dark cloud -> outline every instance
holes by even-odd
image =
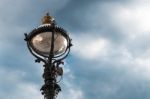
[[[150,91],[149,88],[150,87],[148,83],[150,83],[150,80],[141,78],[142,76],[137,77],[132,70],[132,68],[130,71],[131,65],[128,69],[124,64],[116,63],[112,63],[112,57],[110,61],[109,59],[109,62],[101,61],[99,58],[99,63],[95,61],[89,62],[82,60],[78,61],[78,63],[70,63],[72,71],[74,72],[74,75],[76,79],[73,80],[74,84],[80,86],[82,91],[83,91],[86,99],[91,99],[94,97],[104,99],[108,99],[112,98],[117,99],[134,99],[132,98],[140,99],[144,97],[144,99],[148,99],[150,97],[149,92]]]
[[[56,12],[56,18],[59,24],[60,25],[64,27],[70,32],[73,34],[78,34],[82,33],[86,35],[88,34],[97,35],[98,35],[105,38],[105,37],[111,39],[116,42],[122,42],[120,41],[126,39],[126,35],[122,33],[122,32],[116,24],[120,22],[117,20],[116,20],[115,24],[112,18],[115,10],[117,9],[116,6],[126,5],[125,3],[128,1],[122,1],[114,0],[116,1],[108,0],[96,0],[92,1],[88,0],[89,1],[84,0],[82,1],[71,1],[67,3],[65,7],[64,7],[60,10]]]

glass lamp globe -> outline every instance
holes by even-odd
[[[43,32],[41,33],[36,35],[31,39],[31,43],[34,50],[38,53],[44,56],[47,56],[48,57],[50,53],[52,41],[52,32]],[[66,51],[67,47],[67,41],[65,37],[63,36],[62,35],[62,34],[58,32],[54,32],[54,46],[53,53],[54,55],[58,55]]]

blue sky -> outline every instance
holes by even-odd
[[[40,25],[42,16],[48,11],[55,18],[58,25],[67,30],[73,40],[73,45],[70,55],[65,60],[65,66],[63,66],[65,74],[61,82],[62,92],[59,94],[58,99],[133,99],[150,99],[150,44],[149,46],[150,38],[150,0],[1,0],[0,7],[0,78],[0,99],[44,99],[40,92],[40,88],[43,84],[42,74],[43,70],[42,63],[40,64],[34,63],[34,57],[29,53],[24,40],[24,33],[29,33],[33,29]]]

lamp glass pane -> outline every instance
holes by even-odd
[[[34,48],[32,48],[36,51],[34,52],[37,52],[45,56],[49,56],[50,51],[51,47],[52,32],[45,32],[40,34],[39,34],[32,38],[31,41],[32,44]],[[55,33],[54,34],[54,55],[57,55],[62,53],[66,50],[67,46],[67,42],[66,38],[61,35],[61,33],[57,32]]]

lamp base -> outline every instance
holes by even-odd
[[[44,67],[44,72],[43,76],[45,84],[43,85],[41,89],[42,93],[43,96],[44,94],[44,99],[55,99],[58,94],[61,90],[61,87],[57,84],[57,80],[56,79],[58,75],[57,71],[59,67],[53,64],[51,65],[48,64],[44,65],[45,69]]]

